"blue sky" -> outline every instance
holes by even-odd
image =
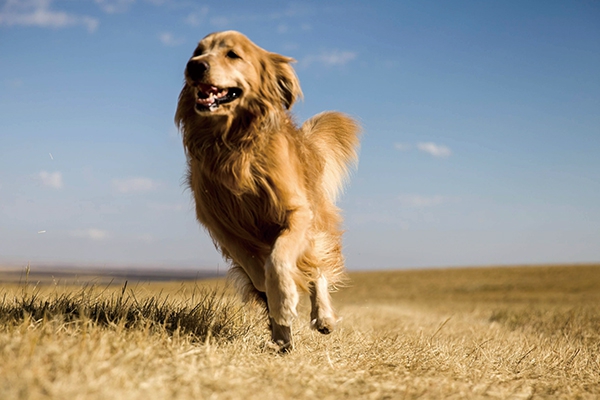
[[[240,30],[265,49],[292,57],[306,98],[293,108],[298,122],[324,110],[339,110],[357,117],[364,128],[360,164],[340,204],[346,217],[345,252],[350,269],[600,261],[600,3],[593,1],[420,1],[322,2],[139,0],[12,0],[0,2],[0,263],[14,265],[57,263],[88,265],[226,268],[209,239],[195,221],[190,194],[183,183],[185,160],[180,137],[172,122],[184,66],[199,39],[211,32],[228,29]]]

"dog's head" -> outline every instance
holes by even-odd
[[[189,97],[194,96],[194,111],[201,116],[234,114],[238,107],[261,110],[264,114],[265,109],[290,109],[296,98],[302,95],[297,77],[290,64],[294,59],[269,52],[257,46],[241,33],[233,31],[211,33],[200,41],[185,69],[185,85],[181,100],[193,101],[189,98],[183,99],[184,93]]]

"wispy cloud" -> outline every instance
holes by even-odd
[[[394,148],[400,151],[407,151],[412,149],[412,145],[406,143],[402,143],[396,142],[398,143],[394,143]]]
[[[104,12],[109,14],[122,13],[129,11],[131,7],[138,0],[94,0],[95,2]],[[171,0],[145,0],[145,2],[153,4],[155,6],[162,6],[170,4],[174,4],[180,6]]]
[[[175,37],[172,33],[168,32],[164,32],[159,34],[159,39],[163,45],[171,47],[175,46],[179,46],[185,42],[186,41],[182,38]]]
[[[421,142],[417,144],[417,148],[421,151],[429,154],[435,157],[443,158],[448,157],[452,154],[451,149],[443,145],[438,144],[431,142]]]
[[[4,85],[10,88],[19,88],[23,86],[23,80],[19,78],[12,78],[14,79],[9,79],[4,81]]]
[[[220,29],[237,25],[244,22],[265,23],[276,21],[282,21],[282,24],[285,24],[285,31],[292,30],[297,24],[298,19],[302,17],[309,17],[323,10],[322,9],[300,2],[291,2],[284,8],[273,6],[271,12],[261,13],[229,13],[226,15],[216,15],[211,17],[208,22],[215,27]],[[305,23],[300,25],[301,30],[310,30],[311,26]]]
[[[95,0],[95,3],[105,12],[109,14],[122,13],[128,11],[130,7],[136,0]]]
[[[88,228],[90,229],[72,231],[71,236],[79,238],[83,238],[90,239],[95,241],[99,241],[104,240],[110,237],[109,231],[93,228]]]
[[[132,178],[122,179],[114,179],[112,183],[115,190],[120,193],[136,193],[152,191],[157,189],[161,185],[157,182],[149,178],[137,177]]]
[[[335,49],[330,51],[324,51],[319,54],[315,54],[306,56],[302,61],[302,65],[307,67],[313,64],[318,64],[323,65],[327,67],[343,66],[356,59],[358,55],[356,52],[350,51],[344,51]]]
[[[154,236],[148,233],[143,234],[139,235],[137,237],[138,240],[143,242],[150,243],[155,242],[155,240]]]
[[[62,173],[57,171],[53,172],[42,171],[37,175],[43,185],[55,189],[60,189],[64,187],[63,179],[62,177]]]
[[[183,204],[174,203],[170,204],[164,203],[150,203],[149,205],[148,203],[148,208],[154,211],[167,212],[174,212],[181,211],[186,209],[186,206]]]
[[[320,9],[313,6],[307,3],[301,2],[290,2],[285,9],[281,10],[276,10],[270,13],[266,14],[266,17],[271,20],[276,20],[289,18],[293,18],[306,17],[312,15],[321,11]]]
[[[456,200],[456,199],[447,196],[437,195],[427,196],[415,194],[406,194],[398,196],[398,199],[402,205],[407,207],[422,208],[436,206]]]
[[[223,16],[217,16],[210,18],[210,24],[218,28],[224,28],[233,23],[233,19]]]
[[[89,16],[69,13],[62,11],[56,11],[51,9],[51,0],[8,0],[4,5],[0,11],[0,25],[11,26],[32,26],[48,28],[62,28],[80,25],[86,27],[89,32],[94,32],[97,28],[99,24],[98,20]]]
[[[184,20],[185,23],[192,26],[198,26],[204,22],[205,22],[207,16],[209,12],[209,8],[208,6],[204,6],[199,9],[199,10],[191,12]]]

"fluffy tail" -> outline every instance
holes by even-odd
[[[322,179],[323,190],[334,204],[342,191],[351,167],[357,164],[358,158],[359,137],[361,129],[358,123],[350,117],[338,112],[326,112],[317,115],[305,122],[302,126],[303,133],[323,158],[324,165]]]

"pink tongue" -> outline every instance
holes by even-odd
[[[204,106],[208,106],[212,105],[215,101],[214,98],[209,98],[211,97],[204,99],[197,99],[196,102],[198,104],[200,104]]]
[[[201,98],[200,96],[196,99],[196,103],[202,105],[206,107],[210,107],[216,104],[217,99],[221,98],[227,94],[227,89],[221,89],[215,86],[206,84],[202,84],[198,86],[199,91],[204,95]]]

